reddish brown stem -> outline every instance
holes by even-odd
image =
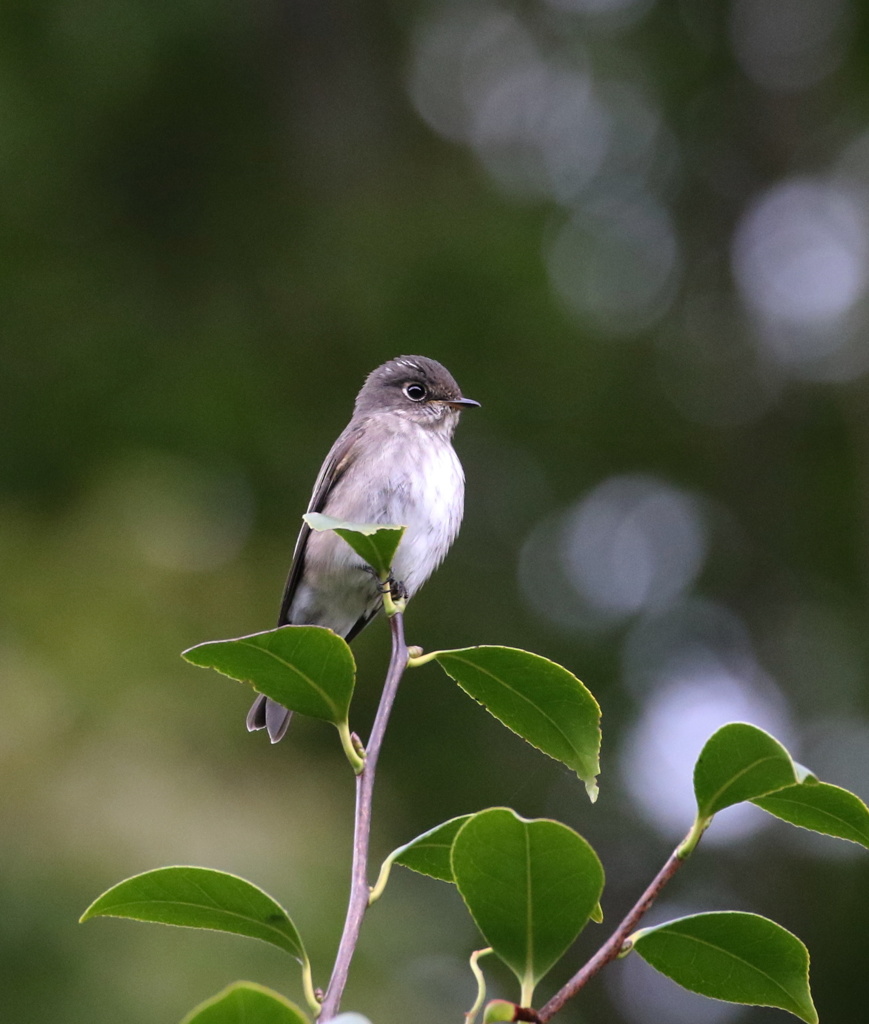
[[[679,856],[680,847],[673,853],[637,902],[610,937],[598,951],[538,1012],[539,1024],[545,1024],[555,1016],[571,998],[575,996],[605,965],[615,959],[623,949],[626,940],[636,929],[638,923],[654,902],[661,891],[682,865],[684,858]]]

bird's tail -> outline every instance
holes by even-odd
[[[292,712],[270,698],[261,693],[255,700],[247,716],[246,723],[248,731],[267,729],[271,743],[277,743],[283,738],[289,726],[292,716]]]

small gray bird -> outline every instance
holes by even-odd
[[[370,372],[356,399],[353,416],[328,453],[318,475],[308,509],[351,522],[394,524],[408,527],[394,557],[393,576],[408,598],[416,593],[442,561],[458,533],[463,514],[465,477],[451,440],[462,409],[480,404],[463,396],[458,384],[443,365],[423,356],[399,356]],[[334,532],[314,532],[304,524],[297,539],[277,625],[325,625],[350,642],[375,616],[383,603],[378,581],[359,556]],[[247,717],[247,730],[267,729],[272,743],[280,741],[287,729],[292,713],[273,700],[259,694]]]

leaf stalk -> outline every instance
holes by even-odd
[[[321,1011],[321,1004],[316,995],[314,990],[310,960],[306,956],[302,963],[302,976],[304,995],[309,1007],[315,1015]]]
[[[493,952],[492,947],[486,947],[473,952],[470,958],[470,967],[477,984],[477,995],[474,1003],[465,1015],[465,1024],[475,1024],[476,1018],[485,1003],[487,993],[485,978],[479,964],[480,958]]]
[[[441,652],[439,651],[432,652],[421,654],[414,656],[408,658],[408,667],[416,668],[426,664],[436,659]]]
[[[713,816],[702,817],[698,814],[688,834],[677,849],[676,854],[683,860],[688,858],[694,850],[703,834],[712,822]]]
[[[361,756],[357,750],[350,732],[348,720],[346,718],[337,725],[337,726],[343,750],[355,774],[358,776],[361,772],[365,764],[365,757]]]

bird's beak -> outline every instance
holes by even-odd
[[[469,398],[462,398],[446,401],[443,403],[453,408],[461,410],[462,408],[475,407],[481,407],[481,403]]]

